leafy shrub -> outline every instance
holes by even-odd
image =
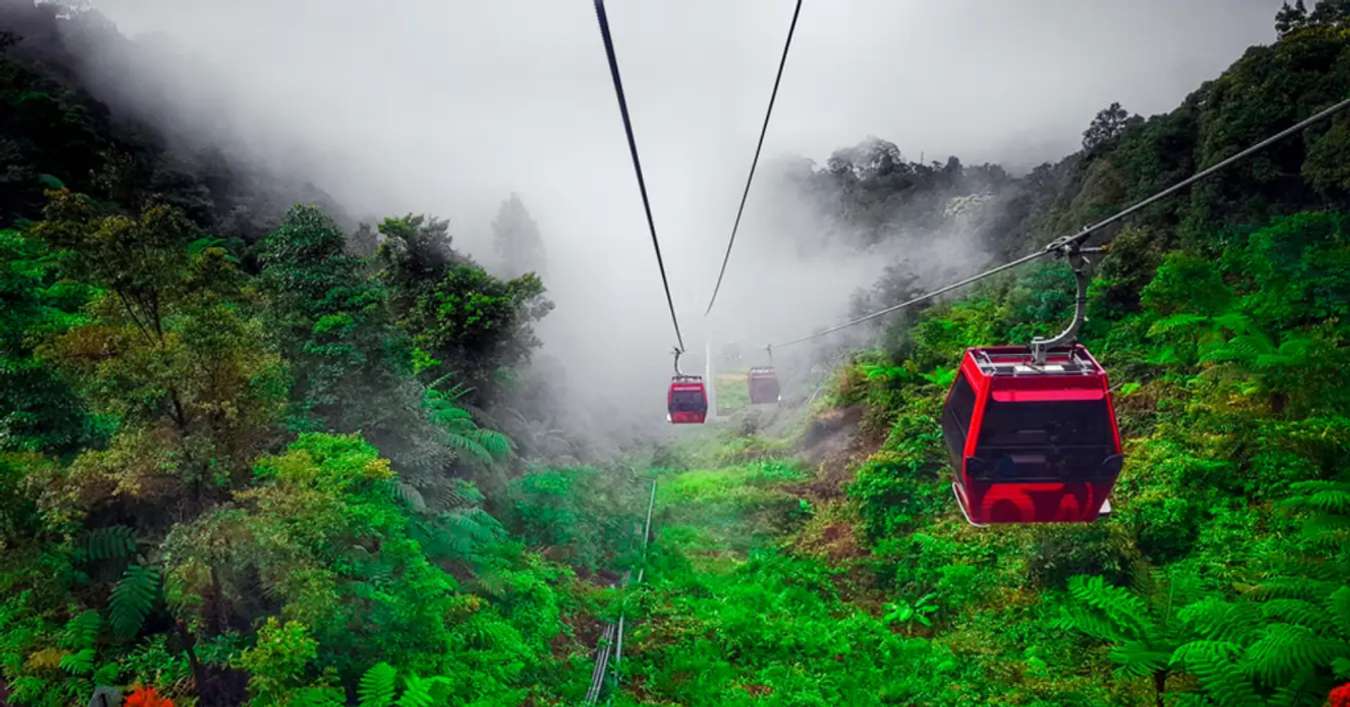
[[[1128,538],[1111,522],[1100,522],[1089,525],[1040,528],[1035,529],[1036,542],[1028,560],[1028,577],[1037,586],[1049,588],[1065,587],[1071,576],[1086,574],[1098,575],[1113,583],[1125,582],[1129,579],[1138,557]]]

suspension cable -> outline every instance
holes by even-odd
[[[1189,185],[1333,114],[1350,105],[1349,97],[1231,156],[1124,209],[1073,234],[1056,238],[1040,250],[993,268],[899,303],[808,335],[773,345],[774,349],[809,341],[917,304],[1039,258],[1060,253],[1071,245],[1082,245],[1095,232]]]
[[[710,313],[716,301],[727,267],[746,203],[762,148],[783,73],[786,61],[802,4],[802,0],[797,0],[780,61],[765,116],[732,230],[712,295],[705,311],[705,317]]]
[[[891,306],[833,326],[815,333],[780,343],[772,344],[773,348],[782,348],[823,336],[885,315],[898,310],[903,309],[953,290],[963,287],[1001,272],[1053,253],[1049,250],[1041,250],[983,272]]]
[[[1079,233],[1057,239],[1046,246],[1046,250],[1055,250],[1071,242],[1082,243],[1094,232],[1131,214],[1151,204],[1252,154],[1341,110],[1350,104],[1350,98],[1347,98],[1205,169],[1105,219],[1083,229]]]
[[[670,289],[655,226],[626,101],[603,0],[594,0],[597,19],[603,40],[615,92],[622,118],[629,148],[634,167],[655,254],[679,350],[683,351],[685,347]]]

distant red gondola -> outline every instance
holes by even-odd
[[[771,366],[765,367],[752,367],[749,372],[748,379],[749,396],[751,404],[777,404],[780,400],[780,389],[775,369]]]
[[[942,424],[955,475],[953,489],[964,515],[973,524],[1064,522],[1089,522],[1110,509],[1108,499],[1123,463],[1121,442],[1105,372],[1084,346],[1076,345],[1049,351],[1043,363],[1036,364],[1030,348],[1014,346],[967,349],[945,403]]]
[[[702,376],[684,375],[677,375],[672,378],[668,392],[668,422],[675,424],[701,424],[705,422],[708,406],[708,402],[704,382]]]

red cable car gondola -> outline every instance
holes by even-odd
[[[701,376],[683,374],[679,367],[679,358],[684,352],[679,346],[673,350],[675,373],[668,388],[667,405],[668,412],[667,421],[673,424],[701,424],[705,422],[708,408],[708,400],[704,382]]]
[[[944,407],[942,426],[955,474],[953,489],[964,515],[971,524],[1061,522],[1090,522],[1109,509],[1108,499],[1122,465],[1121,443],[1105,372],[1081,344],[1050,352],[1043,364],[1035,364],[1030,347],[968,348]]]
[[[701,376],[677,374],[673,377],[668,390],[668,422],[675,424],[701,424],[705,422],[708,406],[705,386]]]
[[[749,372],[748,379],[749,396],[751,404],[777,404],[780,400],[780,389],[774,366],[752,367]]]
[[[1074,321],[1056,337],[1034,339],[1029,347],[1015,346],[966,349],[944,406],[942,425],[954,472],[953,492],[966,519],[974,525],[1001,523],[1090,522],[1110,510],[1109,498],[1123,463],[1122,446],[1106,373],[1085,347],[1074,341],[1085,318],[1089,263],[1082,253],[1096,251],[1070,244],[1062,252],[1069,260],[1077,281]]]

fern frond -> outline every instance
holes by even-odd
[[[469,557],[485,545],[501,539],[505,534],[504,528],[496,518],[479,507],[457,509],[443,513],[439,516],[440,526],[437,541],[451,554],[459,558]]]
[[[1178,613],[1178,617],[1197,634],[1211,641],[1224,642],[1243,643],[1258,631],[1264,623],[1262,615],[1257,605],[1249,602],[1237,603],[1230,603],[1217,598],[1208,599],[1186,606]]]
[[[1296,483],[1291,485],[1292,495],[1279,503],[1281,507],[1296,510],[1309,510],[1340,515],[1350,515],[1350,483],[1326,480],[1316,480]]]
[[[1350,586],[1341,586],[1327,598],[1325,603],[1333,626],[1337,629],[1342,637],[1350,638]]]
[[[1190,642],[1177,648],[1169,662],[1172,666],[1195,676],[1200,686],[1218,705],[1262,705],[1262,699],[1256,692],[1250,680],[1235,660],[1241,651],[1240,645],[1231,642],[1202,640]]]
[[[1173,569],[1173,570],[1160,573],[1166,584],[1160,584],[1153,601],[1158,608],[1158,615],[1169,615],[1174,612],[1176,607],[1182,607],[1200,601],[1208,596],[1208,591],[1205,583],[1201,576],[1191,571]]]
[[[32,675],[23,675],[9,683],[9,692],[7,699],[13,704],[40,704],[43,696],[48,691],[49,685],[46,680]]]
[[[472,481],[458,478],[452,480],[452,486],[445,494],[446,500],[455,506],[478,506],[485,500],[485,496]]]
[[[1237,311],[1230,311],[1213,318],[1214,324],[1237,334],[1245,333],[1251,329],[1251,323],[1247,316]]]
[[[88,531],[85,535],[82,544],[85,556],[90,560],[97,561],[128,558],[135,552],[136,544],[132,529],[126,526],[115,525]]]
[[[394,483],[393,488],[395,497],[415,512],[421,513],[426,511],[427,505],[423,496],[414,486],[402,481]]]
[[[432,680],[422,678],[414,674],[408,674],[404,679],[404,690],[397,703],[398,707],[430,707],[434,704],[431,692],[433,685]]]
[[[1140,641],[1129,641],[1110,648],[1109,656],[1112,661],[1120,665],[1122,671],[1128,674],[1136,676],[1147,676],[1166,667],[1172,654],[1170,649],[1162,649]]]
[[[1259,599],[1284,598],[1291,598],[1317,601],[1333,592],[1337,585],[1332,582],[1305,577],[1276,577],[1264,581],[1251,592],[1251,597]]]
[[[1093,610],[1085,610],[1079,607],[1064,607],[1061,612],[1061,617],[1053,623],[1058,628],[1077,631],[1098,640],[1116,642],[1124,639],[1117,625]]]
[[[87,610],[71,618],[64,626],[60,640],[61,647],[73,650],[77,650],[88,647],[92,647],[97,637],[102,621],[97,611]]]
[[[472,421],[472,415],[467,409],[459,407],[449,402],[439,401],[430,406],[431,419],[440,424],[449,424],[465,420]]]
[[[494,430],[480,429],[475,431],[475,441],[494,458],[504,458],[510,454],[514,446],[509,437],[502,433]]]
[[[1166,335],[1180,329],[1188,329],[1206,321],[1208,317],[1199,314],[1183,312],[1164,317],[1154,322],[1147,331],[1147,335],[1151,337],[1157,337]]]
[[[360,707],[387,707],[393,704],[396,688],[397,670],[385,662],[381,662],[374,665],[365,672],[359,682],[358,693]]]
[[[341,690],[329,687],[306,686],[299,689],[287,696],[286,707],[344,707],[345,703],[344,696]]]
[[[59,662],[59,667],[65,672],[72,675],[86,675],[93,672],[95,653],[94,648],[86,648],[62,656]]]
[[[126,568],[122,579],[116,584],[111,593],[109,607],[109,620],[115,634],[124,638],[133,636],[138,632],[154,605],[159,587],[159,575],[156,569],[137,565],[131,565]]]
[[[1280,344],[1277,350],[1278,355],[1292,362],[1296,362],[1302,359],[1306,359],[1314,344],[1314,339],[1308,336],[1294,335],[1283,340]]]
[[[1299,599],[1283,598],[1277,598],[1259,604],[1262,615],[1265,619],[1297,625],[1318,632],[1324,632],[1330,628],[1326,611],[1320,606],[1311,602]]]
[[[1307,628],[1290,624],[1276,623],[1267,627],[1262,638],[1248,647],[1244,659],[1252,673],[1266,685],[1273,686],[1285,683],[1297,673],[1330,664],[1333,659],[1344,656],[1349,647],[1344,641],[1320,637]]]
[[[1312,680],[1302,679],[1288,685],[1281,686],[1274,691],[1266,703],[1270,705],[1321,705],[1326,704],[1326,697],[1325,690],[1313,688]]]
[[[494,459],[492,454],[481,445],[471,436],[448,431],[445,435],[445,442],[447,446],[455,450],[467,453],[485,464],[491,464]]]
[[[1101,576],[1079,576],[1071,577],[1068,584],[1070,594],[1079,602],[1099,612],[1117,628],[1120,638],[1112,639],[1118,641],[1124,638],[1139,639],[1155,633],[1154,627],[1149,618],[1148,606],[1145,601],[1127,589],[1107,584]]]
[[[1245,360],[1253,360],[1258,356],[1276,353],[1277,349],[1269,337],[1260,332],[1254,331],[1245,334],[1236,336],[1229,340],[1229,347],[1240,354]]]
[[[1311,542],[1340,542],[1344,533],[1350,530],[1350,515],[1323,513],[1317,513],[1303,519],[1300,535]]]

